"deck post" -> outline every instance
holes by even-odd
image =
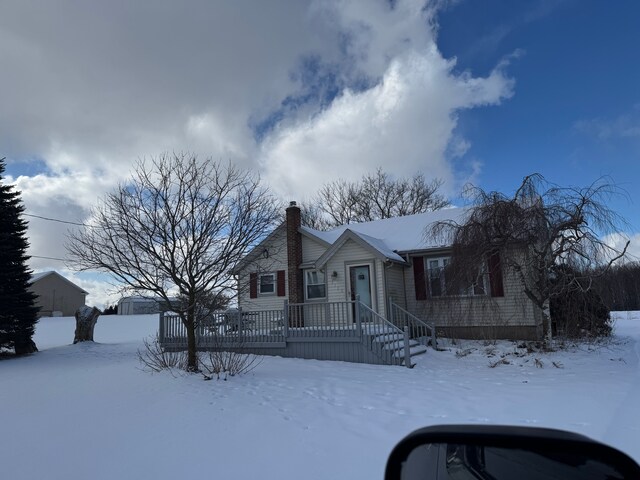
[[[390,322],[394,324],[396,324],[394,316],[393,305],[393,300],[392,296],[388,296],[388,312],[387,317]]]
[[[164,315],[164,311],[160,311],[159,314],[159,325],[158,334],[160,345],[162,345],[165,339],[165,334]]]
[[[360,297],[361,296],[357,295],[355,297],[354,312],[356,323],[357,334],[361,337],[362,337],[362,327],[360,311]]]
[[[409,327],[405,325],[404,330],[404,362],[406,367],[410,368],[412,367],[411,360],[410,352],[409,331]]]
[[[286,340],[289,334],[289,308],[288,299],[284,299],[283,318],[283,334]]]
[[[436,334],[435,323],[434,323],[432,324],[431,325],[431,338],[432,348],[437,351]]]

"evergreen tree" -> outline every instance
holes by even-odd
[[[36,296],[28,289],[30,282],[31,272],[27,265],[28,257],[27,253],[28,243],[26,236],[27,222],[20,216],[24,210],[20,197],[20,192],[15,191],[12,186],[4,185],[2,181],[5,168],[4,157],[0,161],[0,348],[14,348],[16,355],[38,351],[32,339],[37,318],[38,308],[34,303]]]

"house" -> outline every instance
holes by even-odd
[[[427,227],[435,222],[450,220],[463,222],[468,211],[464,208],[451,208],[420,214],[346,225],[327,231],[318,231],[301,225],[300,210],[293,201],[286,212],[286,220],[241,262],[237,270],[240,287],[239,307],[246,312],[280,308],[285,300],[291,305],[321,305],[354,300],[357,295],[362,303],[381,316],[393,322],[394,308],[403,310],[423,321],[434,325],[439,335],[460,338],[476,338],[539,339],[542,335],[542,319],[513,274],[503,278],[499,252],[487,259],[488,265],[479,266],[479,274],[476,282],[451,294],[447,286],[446,269],[451,253],[451,246],[446,238],[432,238]],[[320,322],[330,322],[325,315]]]
[[[163,301],[157,298],[138,296],[129,296],[121,298],[118,302],[117,311],[117,315],[135,315],[159,313],[162,309],[161,308]]]
[[[47,271],[33,274],[31,278],[30,290],[37,295],[36,304],[40,308],[39,317],[58,316],[73,316],[78,309],[85,304],[88,292],[55,271]]]
[[[197,348],[205,350],[229,350],[259,354],[379,364],[413,366],[412,356],[427,353],[427,346],[437,347],[437,337],[539,339],[543,333],[541,316],[527,297],[514,274],[503,272],[500,252],[495,252],[473,271],[468,283],[451,281],[451,242],[446,236],[430,237],[428,226],[447,219],[463,223],[469,210],[454,208],[421,214],[346,225],[327,231],[318,231],[302,225],[300,208],[291,201],[284,221],[238,263],[234,271],[239,287],[238,308],[235,314],[222,313],[199,325],[195,337]],[[187,336],[185,329],[176,315],[160,313],[159,338],[164,349],[179,350],[186,348]]]

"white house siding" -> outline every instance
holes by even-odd
[[[384,279],[383,264],[380,260],[375,258],[372,253],[352,240],[347,240],[339,250],[329,261],[325,267],[327,278],[327,293],[329,302],[343,302],[350,299],[348,266],[363,264],[370,264],[372,268],[370,273],[372,282],[373,307],[375,311],[384,314]],[[337,276],[333,276],[333,272],[336,272]]]
[[[504,297],[480,296],[461,296],[434,298],[430,297],[423,301],[416,300],[413,267],[406,269],[404,278],[406,287],[407,309],[419,317],[439,327],[455,328],[459,331],[468,331],[477,330],[480,336],[493,337],[509,337],[509,331],[513,332],[514,337],[522,336],[522,332],[532,336],[541,325],[541,321],[531,302],[523,292],[518,279],[513,273],[503,270]]]
[[[315,261],[326,252],[326,247],[322,244],[302,234],[302,247],[303,263],[307,263]]]
[[[250,311],[283,309],[284,301],[289,296],[277,296],[277,284],[275,294],[265,295],[258,294],[257,298],[250,298],[249,283],[250,275],[251,271],[259,274],[266,273],[275,273],[280,270],[285,270],[285,293],[288,294],[287,258],[286,241],[286,230],[280,227],[275,233],[268,243],[259,247],[259,251],[255,260],[251,261],[241,273],[238,278],[241,289],[239,293],[239,306],[244,310]],[[268,258],[264,258],[262,253],[266,247],[269,254]]]
[[[385,271],[386,273],[386,289],[387,291],[386,296],[387,298],[391,297],[394,303],[405,309],[407,305],[405,291],[405,272],[408,268],[394,263],[390,266],[386,267]]]

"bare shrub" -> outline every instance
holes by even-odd
[[[219,379],[227,380],[228,376],[234,376],[248,373],[258,366],[262,361],[261,357],[251,354],[246,354],[233,351],[212,351],[200,354],[200,364],[202,372],[206,380],[211,380],[214,376]]]
[[[187,365],[187,351],[181,351],[175,352],[164,350],[160,343],[159,337],[156,333],[156,335],[143,340],[144,348],[137,351],[138,358],[143,366],[143,370],[156,373],[167,370],[171,373],[174,369],[185,370]]]

